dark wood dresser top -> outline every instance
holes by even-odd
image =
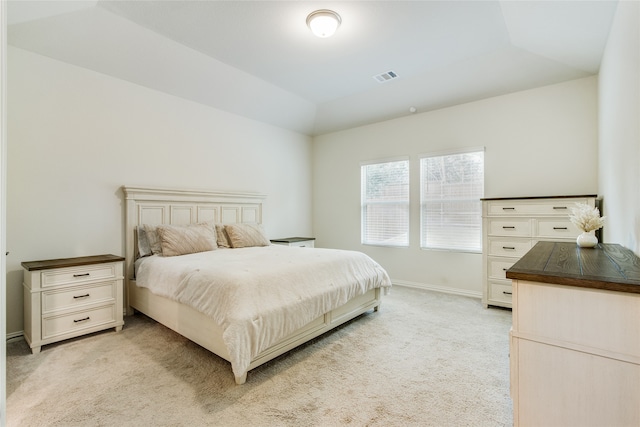
[[[540,196],[518,197],[505,197],[483,198],[479,199],[485,201],[512,200],[523,200],[530,199],[534,200],[539,199],[551,199],[574,198],[597,198],[597,195],[559,195],[555,196]]]
[[[120,262],[125,260],[124,257],[108,254],[104,255],[100,255],[69,258],[22,262],[22,267],[28,271],[39,270],[44,270],[56,268],[61,268],[81,266],[93,264]]]
[[[315,241],[315,238],[311,237],[290,237],[286,238],[273,239],[269,240],[272,242],[276,242],[293,243],[307,241]]]
[[[640,294],[640,259],[630,250],[616,244],[599,244],[594,248],[579,248],[575,242],[544,242],[539,242],[506,272],[506,278],[562,285],[615,291]]]

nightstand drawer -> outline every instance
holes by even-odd
[[[41,273],[42,275],[42,285],[43,287],[77,283],[83,283],[98,280],[110,279],[116,277],[115,270],[115,266],[112,264],[107,264],[105,265],[99,265],[78,267],[61,269],[49,270]]]
[[[42,311],[43,315],[56,311],[75,308],[94,304],[102,302],[115,302],[116,294],[116,281],[101,283],[93,285],[89,285],[77,288],[66,288],[62,291],[51,290],[42,293]]]
[[[42,325],[42,340],[61,335],[112,323],[116,322],[116,312],[115,303],[107,306],[101,307],[91,310],[86,310],[66,315],[46,318],[43,318]]]
[[[312,240],[305,240],[307,241],[294,242],[290,243],[289,246],[294,247],[304,247],[313,248],[314,246],[314,241]]]

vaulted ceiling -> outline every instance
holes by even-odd
[[[305,134],[316,135],[411,114],[411,106],[420,112],[597,74],[618,1],[300,1],[153,1],[12,1],[8,1],[8,40],[10,45],[246,117]],[[343,23],[333,37],[324,39],[313,36],[305,24],[307,14],[318,9],[331,9],[340,14]],[[381,84],[373,76],[392,70],[399,77]]]

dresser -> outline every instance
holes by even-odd
[[[594,195],[579,196],[511,198],[482,198],[483,232],[483,291],[482,302],[485,307],[492,306],[512,307],[512,294],[511,281],[506,278],[505,272],[539,241],[574,241],[581,231],[570,222],[569,215],[576,203],[584,203],[594,207],[599,205],[599,199]]]
[[[599,244],[594,248],[579,248],[575,243],[553,242],[539,242],[505,274],[513,282],[513,322],[510,337],[510,377],[515,426],[578,426],[582,427],[619,426],[640,426],[640,259],[631,251],[616,244]]]
[[[98,255],[82,257],[23,262],[24,276],[23,288],[24,296],[24,336],[33,353],[38,353],[43,345],[114,327],[116,331],[121,331],[123,324],[123,257],[112,255]]]
[[[314,248],[315,238],[305,237],[287,237],[289,238],[272,239],[270,243],[289,246]]]

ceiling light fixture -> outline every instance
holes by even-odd
[[[340,25],[341,23],[341,17],[336,12],[325,9],[317,10],[309,14],[306,20],[308,26],[314,35],[322,38],[326,38],[332,36]]]

